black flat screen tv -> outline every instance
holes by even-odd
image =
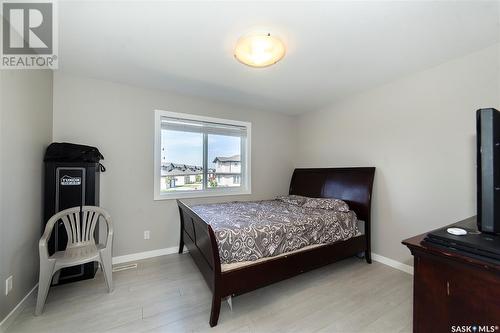
[[[476,115],[477,137],[477,219],[478,229],[482,232],[500,234],[500,158],[499,154],[500,146],[500,112],[492,108],[477,110]]]

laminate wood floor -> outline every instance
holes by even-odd
[[[201,275],[188,254],[176,254],[139,261],[137,269],[122,271],[113,273],[115,291],[108,293],[100,270],[95,279],[51,288],[43,314],[38,317],[33,316],[34,300],[27,306],[10,327],[8,332],[213,332],[412,332],[412,276],[376,262],[370,265],[357,258],[348,259],[234,298],[232,312],[226,302],[223,302],[218,326],[210,328],[208,324],[211,301],[211,294]]]

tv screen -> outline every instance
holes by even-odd
[[[476,111],[477,140],[477,217],[478,229],[483,232],[492,233],[500,233],[500,166],[499,161],[500,139],[500,112],[492,108],[480,109]]]

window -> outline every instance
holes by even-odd
[[[155,175],[154,196],[156,200],[178,198],[244,194],[249,194],[251,190],[250,177],[250,145],[251,123],[229,120],[156,110],[155,115]]]

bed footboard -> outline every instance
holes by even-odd
[[[183,252],[185,245],[188,249],[190,254],[213,293],[211,314],[209,323],[211,327],[217,325],[220,309],[222,296],[220,283],[221,279],[221,266],[217,244],[213,229],[186,205],[181,201],[177,200],[180,217],[180,234],[179,253]]]

